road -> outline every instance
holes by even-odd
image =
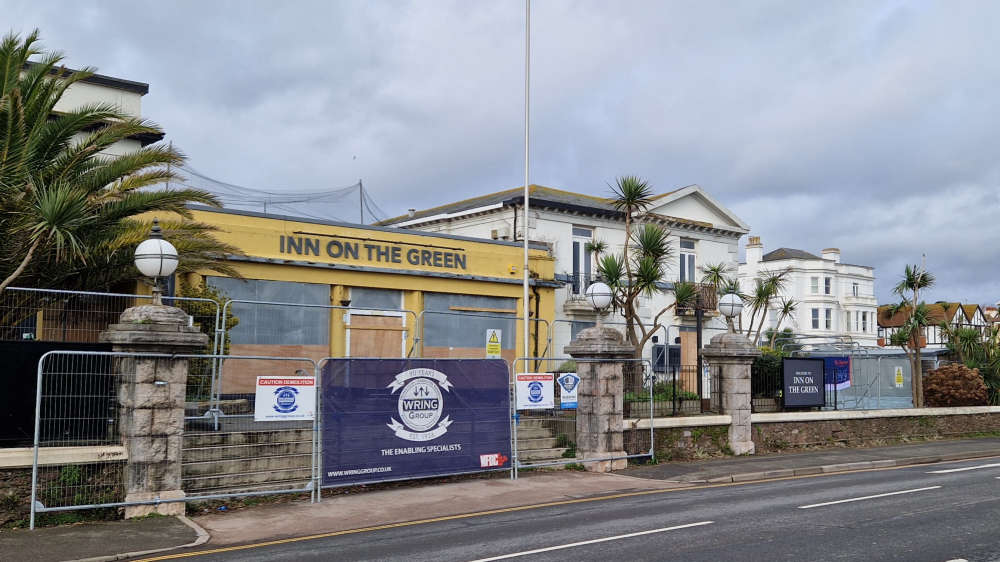
[[[369,560],[448,561],[527,560],[619,561],[662,560],[903,560],[908,561],[1000,560],[1000,458],[811,477],[631,495],[382,529],[196,554],[189,559],[200,561]]]

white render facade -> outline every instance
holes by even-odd
[[[762,272],[774,272],[786,269],[790,272],[780,297],[794,299],[798,304],[795,313],[781,322],[780,331],[789,328],[796,334],[808,336],[837,337],[847,336],[862,346],[876,346],[878,336],[877,301],[875,295],[874,267],[842,263],[840,249],[827,248],[818,256],[799,250],[781,248],[765,254],[759,237],[750,236],[746,248],[746,262],[739,265],[738,276],[742,290],[747,293],[752,290],[754,279]],[[764,331],[775,328],[780,316],[780,298],[772,304],[764,322]],[[742,316],[743,325],[748,326],[750,310],[746,307]]]
[[[588,242],[605,242],[609,253],[620,254],[625,243],[624,220],[607,199],[532,185],[527,236],[530,241],[547,243],[554,259],[557,278],[567,284],[556,292],[556,320],[552,328],[548,357],[564,357],[563,350],[579,330],[592,325],[597,317],[582,295],[597,273],[595,259],[584,250]],[[670,230],[669,241],[674,250],[673,262],[664,281],[701,281],[703,265],[726,262],[735,272],[739,238],[750,230],[747,225],[696,185],[657,196],[649,210],[649,219]],[[523,240],[523,188],[518,188],[389,220],[381,224],[458,235],[509,240]],[[674,364],[693,365],[697,362],[693,317],[676,317],[671,310],[660,323],[671,327],[656,334],[656,344],[670,343]],[[646,324],[651,326],[655,315],[674,301],[668,293],[658,293],[648,298],[641,298],[639,312]],[[721,319],[710,315],[704,319],[703,345],[726,326]],[[643,357],[651,357],[654,340],[650,339],[644,349]],[[620,315],[605,318],[606,325],[624,321]],[[520,264],[511,264],[511,268],[520,273]]]

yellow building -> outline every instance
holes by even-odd
[[[554,273],[552,257],[543,245],[530,249],[530,339],[526,348],[521,340],[522,278],[523,249],[521,244],[415,231],[339,223],[193,206],[194,220],[218,227],[217,238],[240,249],[246,255],[226,257],[245,279],[226,278],[209,271],[200,272],[189,281],[205,281],[235,301],[232,307],[240,323],[231,330],[230,354],[294,357],[434,357],[485,358],[487,350],[487,330],[497,334],[502,357],[511,363],[516,357],[535,356],[544,351],[554,315]],[[251,392],[257,372],[240,367],[239,373],[232,366],[223,370],[223,394]]]

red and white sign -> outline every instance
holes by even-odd
[[[509,458],[501,453],[496,453],[492,454],[481,454],[480,457],[481,468],[502,467],[507,461]]]
[[[296,377],[258,376],[256,383],[255,408],[254,421],[271,421],[312,420],[315,412],[316,396],[315,378],[311,377]]]
[[[554,409],[554,375],[550,373],[523,373],[516,375],[515,383],[516,401],[516,409]]]

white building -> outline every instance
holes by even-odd
[[[764,322],[764,331],[775,328],[780,316],[781,298],[792,299],[798,304],[795,313],[782,321],[779,329],[790,328],[795,334],[827,337],[848,336],[862,346],[876,346],[878,330],[877,305],[874,290],[874,267],[841,263],[841,251],[836,248],[825,248],[819,256],[798,249],[780,248],[765,254],[759,237],[750,236],[746,248],[746,263],[739,264],[738,275],[742,290],[748,294],[753,288],[754,278],[763,272],[789,271],[786,284],[778,299],[774,300]],[[749,322],[749,307],[745,307],[742,321],[745,327]]]
[[[73,110],[85,105],[108,104],[115,106],[120,112],[133,117],[142,118],[142,99],[149,91],[149,84],[98,74],[93,74],[69,87],[55,106],[53,111],[62,112]],[[128,139],[116,143],[104,151],[105,154],[116,156],[135,151],[142,147],[162,140],[163,135],[137,135]],[[66,69],[71,73],[75,70]]]
[[[420,211],[412,210],[409,215],[390,219],[380,224],[459,235],[506,240],[522,240],[526,230],[529,241],[547,243],[555,262],[556,277],[566,285],[556,292],[556,324],[552,327],[549,357],[563,357],[563,348],[580,330],[593,324],[596,315],[582,295],[596,274],[596,264],[587,250],[587,243],[601,241],[608,245],[608,252],[621,253],[625,242],[624,217],[607,198],[532,185],[528,229],[523,226],[523,188],[515,188]],[[676,258],[666,280],[700,281],[702,265],[725,262],[735,270],[739,239],[750,227],[695,184],[655,197],[646,219],[667,228]],[[656,335],[656,345],[662,345],[669,339],[671,364],[696,365],[696,337],[693,317],[669,315],[663,322],[671,328]],[[641,300],[640,313],[648,326],[660,310],[672,303],[672,295],[658,294]],[[705,344],[719,329],[725,329],[725,323],[713,315],[706,319]],[[643,355],[651,358],[653,343],[650,339]],[[605,322],[622,322],[620,315]]]

